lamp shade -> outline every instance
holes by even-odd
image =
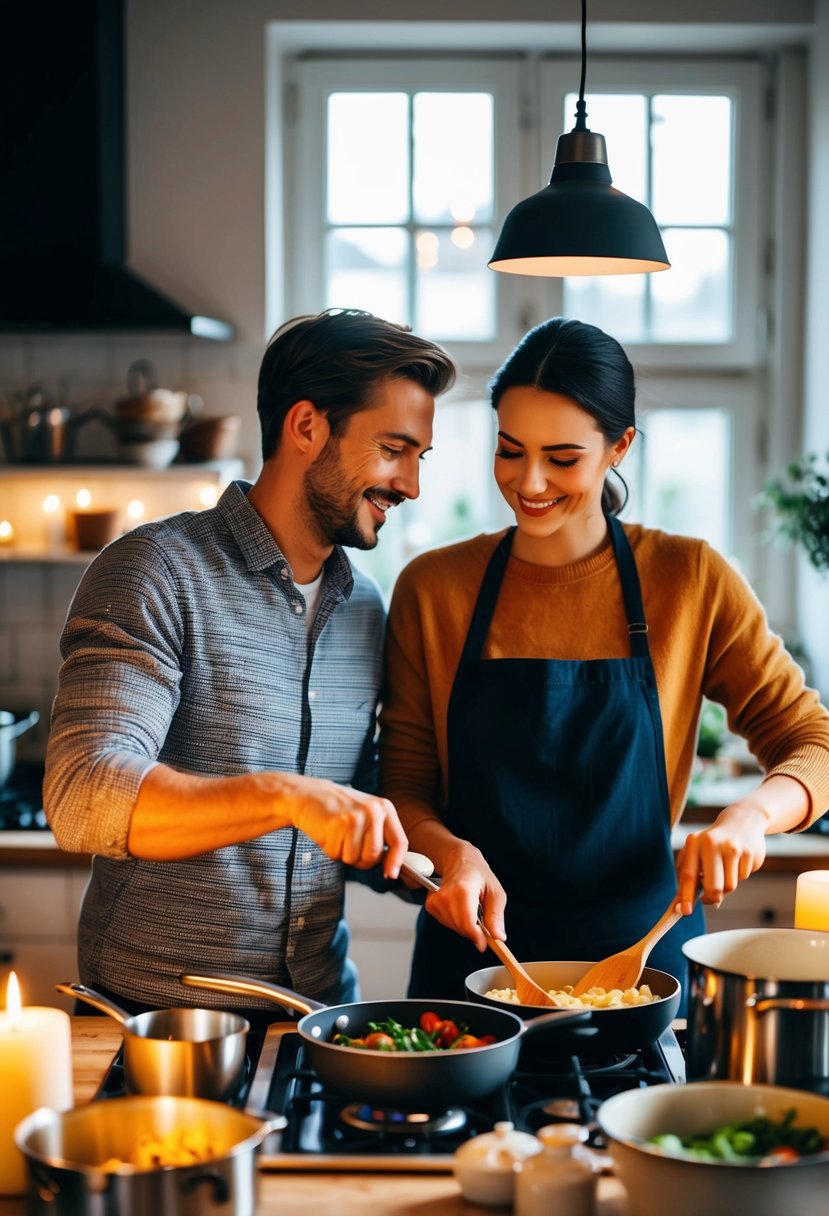
[[[549,185],[513,207],[507,216],[488,267],[494,270],[518,274],[542,276],[610,275],[660,271],[670,266],[657,224],[647,207],[614,188],[607,163],[604,137],[584,129],[560,136],[555,164]]]

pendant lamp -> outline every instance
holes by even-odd
[[[584,98],[586,71],[586,0],[581,0],[581,76],[575,128],[558,139],[555,163],[549,185],[518,204],[508,213],[488,267],[508,273],[548,277],[627,274],[666,270],[670,266],[657,224],[647,207],[612,187],[604,135],[589,131]]]

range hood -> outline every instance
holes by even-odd
[[[0,80],[0,139],[3,185],[0,194],[0,332],[160,331],[224,340],[234,337],[233,326],[175,302],[135,274],[125,263],[126,239],[124,17],[122,0],[41,0],[28,5],[14,4],[3,17],[5,54]]]

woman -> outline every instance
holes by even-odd
[[[636,434],[633,370],[620,344],[596,327],[557,317],[532,329],[497,373],[490,388],[498,419],[495,481],[515,515],[515,526],[498,535],[485,535],[415,558],[398,579],[390,611],[381,747],[383,793],[394,801],[413,849],[430,856],[444,880],[419,920],[408,995],[458,997],[487,944],[476,917],[522,959],[599,959],[638,940],[676,896],[685,916],[651,953],[650,965],[685,979],[681,943],[705,929],[701,903],[715,904],[764,863],[766,834],[806,827],[829,807],[829,716],[767,624],[763,609],[741,576],[704,542],[618,522],[620,496],[609,479],[622,465]],[[669,836],[686,800],[703,694],[727,707],[730,728],[744,737],[767,774],[756,790],[725,808],[711,826],[689,837],[675,870]]]

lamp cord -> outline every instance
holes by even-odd
[[[587,0],[581,0],[581,71],[579,93],[579,97],[576,108],[576,119],[575,130],[586,130],[586,105],[584,97],[586,78],[586,61],[587,57],[586,46],[586,18]]]

